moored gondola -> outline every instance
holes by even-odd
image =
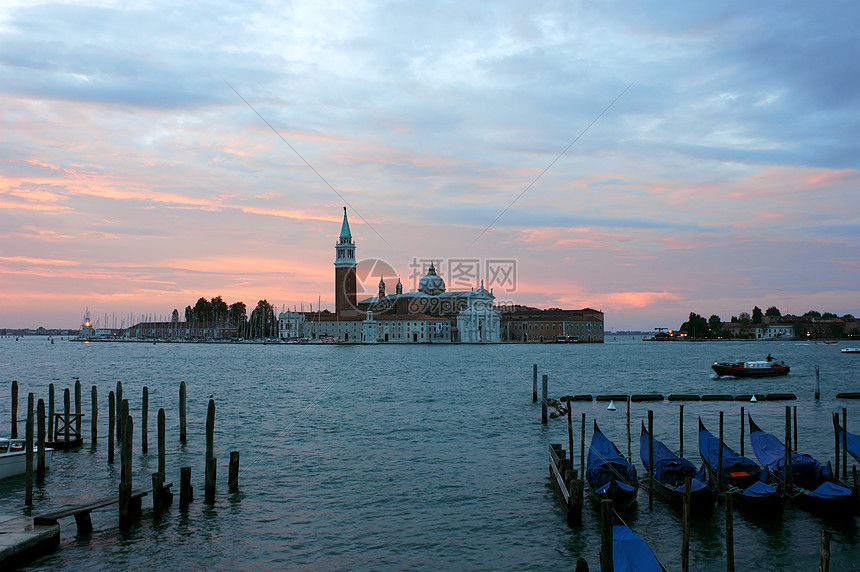
[[[649,433],[643,420],[641,427],[640,444],[640,457],[646,472],[654,480],[656,493],[673,504],[682,504],[685,491],[685,480],[688,475],[691,479],[690,496],[691,507],[697,510],[709,510],[713,508],[714,500],[712,491],[708,488],[704,472],[699,472],[692,462],[675,454],[663,443],[655,438],[651,437],[653,456],[653,470],[649,472]]]
[[[630,506],[635,502],[638,488],[638,480],[635,467],[625,459],[615,445],[600,430],[595,420],[593,437],[589,448],[586,471],[586,480],[593,495],[599,499],[612,499],[616,509],[623,509]]]
[[[843,439],[845,439],[845,447],[848,453],[858,462],[860,462],[860,435],[845,431],[843,436],[843,430],[840,423],[836,423],[837,441],[842,447]]]
[[[771,480],[786,490],[790,498],[800,509],[832,516],[857,514],[857,500],[854,491],[834,477],[829,464],[823,465],[809,455],[791,452],[789,466],[786,479],[785,463],[786,451],[784,444],[776,437],[764,431],[756,425],[750,415],[749,419],[750,433],[750,440],[757,459],[768,469]]]
[[[723,442],[722,451],[722,468],[720,472],[719,439],[707,430],[700,418],[698,438],[700,454],[708,474],[710,487],[716,490],[719,482],[722,493],[732,495],[733,505],[739,508],[748,508],[754,510],[755,514],[764,515],[778,514],[782,512],[783,505],[782,498],[776,488],[767,482],[768,472],[751,459],[737,454]]]

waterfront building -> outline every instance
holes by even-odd
[[[551,341],[570,342],[593,342],[602,343],[604,339],[604,316],[603,312],[589,308],[578,310],[566,310],[555,308],[545,310],[522,306],[507,307],[502,314],[501,327],[502,341],[541,342]]]

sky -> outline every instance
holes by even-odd
[[[357,250],[362,291],[374,296],[381,271],[390,293],[399,275],[406,291],[413,290],[430,260],[452,288],[467,289],[484,279],[500,303],[603,310],[606,330],[677,328],[691,312],[728,319],[757,306],[800,315],[809,310],[860,315],[860,8],[858,2],[483,2],[303,2],[52,2],[0,0],[0,327],[78,328],[87,309],[102,326],[125,326],[143,316],[164,318],[203,297],[245,302],[250,311],[261,298],[281,308],[333,307],[334,248],[346,205]]]

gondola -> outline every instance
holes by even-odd
[[[589,448],[586,471],[586,479],[593,495],[599,499],[612,499],[617,509],[623,509],[635,503],[638,486],[638,481],[635,467],[623,457],[615,445],[600,430],[595,420],[593,437]]]
[[[782,498],[776,488],[767,482],[769,473],[753,460],[737,454],[723,442],[722,452],[722,479],[718,475],[719,459],[719,439],[708,431],[700,418],[698,438],[700,454],[709,477],[709,484],[713,490],[721,480],[725,494],[731,494],[734,506],[754,510],[756,514],[780,514],[783,507]]]
[[[655,438],[651,438],[653,454],[653,471],[649,476],[654,480],[656,493],[673,504],[682,504],[685,490],[685,480],[688,475],[691,479],[690,496],[691,506],[699,510],[713,508],[713,492],[708,488],[704,471],[700,475],[692,462],[675,454],[663,443]],[[641,427],[640,444],[640,457],[646,472],[649,473],[649,433],[643,420]]]
[[[860,435],[855,434],[846,431],[843,438],[843,430],[840,424],[836,423],[836,427],[838,442],[841,448],[844,437],[846,440],[846,451],[858,462],[860,462]]]
[[[845,485],[833,476],[830,464],[823,465],[809,455],[791,452],[788,475],[788,484],[784,482],[785,455],[786,451],[783,443],[775,436],[765,432],[755,424],[750,415],[749,422],[751,443],[757,459],[768,469],[771,479],[776,483],[784,486],[793,502],[801,509],[828,515],[848,515],[857,513],[857,500],[853,490]]]
[[[613,510],[614,520],[619,524],[613,524],[612,531],[613,536],[612,549],[613,569],[618,571],[637,572],[667,572],[667,570],[657,558],[645,540],[635,534]]]

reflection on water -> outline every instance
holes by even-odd
[[[127,533],[117,531],[117,515],[111,507],[93,512],[94,533],[76,539],[73,519],[62,520],[62,549],[35,562],[30,569],[199,568],[203,560],[212,569],[281,568],[312,570],[335,568],[545,569],[558,566],[572,568],[580,555],[596,567],[599,545],[596,510],[587,502],[582,529],[567,529],[548,477],[547,444],[568,441],[563,418],[541,426],[539,405],[531,403],[532,363],[549,376],[550,395],[618,393],[797,393],[797,402],[687,402],[684,411],[684,453],[697,464],[697,416],[716,433],[720,410],[725,413],[725,440],[735,448],[739,445],[742,405],[764,429],[782,435],[785,404],[798,406],[799,448],[825,461],[834,457],[830,412],[848,406],[849,427],[860,428],[856,402],[834,400],[838,391],[860,391],[860,358],[839,353],[839,346],[782,342],[648,343],[632,339],[591,345],[365,346],[134,344],[83,344],[35,339],[1,339],[0,423],[8,428],[11,379],[18,380],[22,404],[30,391],[47,400],[47,385],[54,382],[58,396],[79,377],[84,387],[84,439],[89,441],[90,386],[99,390],[99,442],[76,451],[55,453],[46,481],[34,490],[35,513],[116,493],[120,464],[107,464],[107,396],[120,379],[135,422],[134,486],[147,486],[157,465],[155,418],[161,406],[166,412],[168,481],[174,481],[175,504],[155,523],[144,497],[144,518]],[[780,520],[762,521],[736,511],[733,523],[737,568],[778,567],[789,570],[816,569],[820,528],[833,530],[833,570],[850,570],[859,542],[856,519],[830,522],[790,508]],[[669,569],[680,569],[681,512],[657,499],[649,510],[646,491],[640,491],[638,507],[626,518]],[[694,519],[691,535],[691,567],[696,570],[724,570],[724,512],[719,506],[712,514]],[[793,366],[790,376],[758,380],[715,379],[709,366],[716,360],[760,358],[769,353]],[[638,467],[638,423],[653,409],[655,435],[676,451],[679,444],[679,403],[669,402],[632,404],[633,457]],[[576,419],[586,412],[589,441],[592,418],[627,453],[626,404],[609,413],[604,402],[574,403]],[[215,439],[219,484],[215,505],[203,503],[205,414],[210,394],[217,404]],[[20,514],[24,499],[23,478],[0,481],[0,513]],[[187,514],[178,509],[179,468],[190,465],[196,497]],[[188,385],[189,444],[178,443],[178,390],[181,380]],[[140,401],[144,385],[149,388],[149,453],[140,452]],[[230,450],[241,451],[240,493],[227,493],[227,464]],[[814,402],[814,365],[820,365],[822,400]],[[574,458],[579,459],[578,422]]]

